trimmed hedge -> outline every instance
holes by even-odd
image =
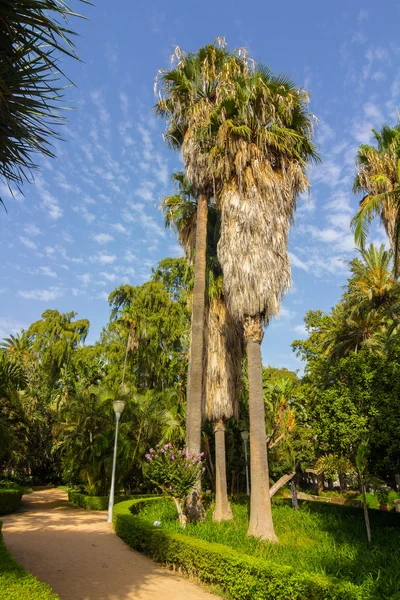
[[[151,499],[137,499],[123,502],[114,507],[113,516],[113,525],[116,532],[129,546],[151,557],[164,565],[175,568],[208,584],[220,586],[234,600],[365,600],[370,596],[359,587],[349,582],[341,582],[331,577],[310,573],[296,571],[290,566],[280,565],[241,553],[225,545],[213,543],[180,534],[167,533],[140,518],[140,514],[131,514],[140,511],[140,504]]]
[[[24,570],[22,566],[18,564],[6,548],[1,533],[1,521],[0,524],[0,597],[5,600],[60,600],[58,595],[54,593],[49,585],[38,580],[31,574]]]
[[[68,501],[84,509],[89,510],[101,511],[108,510],[109,496],[90,496],[81,492],[78,492],[73,490],[69,490],[68,493]],[[115,496],[114,505],[127,500],[127,496]],[[140,498],[145,498],[150,497],[147,495],[141,495]]]
[[[21,501],[23,493],[22,489],[8,489],[0,488],[0,514],[7,514],[15,511],[19,508]]]

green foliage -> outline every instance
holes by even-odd
[[[399,585],[398,560],[395,553],[400,533],[399,515],[372,510],[371,521],[374,544],[371,548],[367,545],[362,509],[316,502],[300,502],[300,511],[293,511],[289,501],[277,499],[273,502],[274,524],[280,543],[273,545],[247,537],[248,515],[248,501],[245,497],[240,503],[232,497],[233,521],[219,524],[212,521],[212,508],[208,511],[206,521],[196,525],[188,523],[184,532],[188,536],[214,543],[228,545],[238,552],[261,559],[268,563],[290,566],[297,572],[315,573],[336,578],[342,582],[351,582],[362,590],[362,598],[387,600],[395,594]],[[170,533],[182,532],[174,518],[174,509],[170,501],[144,504],[139,517],[151,525],[156,520],[161,521],[160,530]]]
[[[104,511],[108,509],[109,496],[92,496],[79,492],[72,490],[68,490],[68,498],[69,502],[87,510],[91,510]],[[116,496],[114,499],[114,504],[127,500],[127,496]]]
[[[121,503],[114,508],[113,522],[116,533],[131,547],[150,556],[162,564],[175,567],[208,584],[217,585],[233,599],[244,600],[255,598],[262,600],[318,600],[366,600],[373,597],[365,594],[363,589],[347,581],[340,582],[336,579],[320,573],[312,573],[293,568],[280,562],[271,561],[243,553],[241,548],[235,549],[221,543],[199,539],[189,534],[190,530],[199,531],[202,525],[187,525],[187,535],[166,530],[161,516],[161,527],[154,527],[152,520],[159,506],[168,510],[168,502],[153,502],[149,506],[147,500]],[[219,540],[229,541],[227,531],[233,527],[233,522],[215,525],[216,531],[224,531]],[[142,511],[133,516],[132,511],[137,511],[139,503],[152,511],[150,519],[142,517]],[[268,548],[272,545],[259,542],[260,546]]]
[[[84,509],[89,510],[103,511],[108,510],[109,496],[90,496],[84,493],[73,490],[68,490],[68,501],[77,506]],[[127,501],[127,496],[114,496],[114,505],[123,502]],[[144,498],[153,497],[152,495],[137,495],[136,498]]]
[[[22,489],[9,489],[0,487],[0,514],[7,514],[15,511],[19,508],[21,501],[23,493]]]
[[[1,532],[1,520],[0,523],[0,585],[1,597],[5,600],[59,600],[59,596],[53,592],[48,584],[40,582],[37,578],[27,572],[20,566],[6,549]],[[31,552],[35,552],[34,547]]]
[[[0,35],[2,46],[2,58],[0,66],[0,87],[2,120],[0,130],[0,177],[8,183],[15,182],[19,184],[29,179],[30,171],[36,166],[32,157],[32,153],[40,153],[52,157],[51,140],[61,137],[53,125],[62,123],[61,106],[63,88],[59,81],[65,78],[60,65],[60,56],[76,57],[71,39],[73,32],[59,23],[63,19],[66,23],[71,16],[77,16],[63,0],[33,0],[16,2],[5,0],[0,5]]]
[[[200,479],[202,474],[205,469],[203,466],[203,453],[196,455],[187,454],[185,450],[175,448],[169,443],[162,446],[158,443],[154,450],[152,447],[146,457],[149,464],[147,475],[151,482],[159,488],[163,493],[177,498],[182,501],[189,493]]]

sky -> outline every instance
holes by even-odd
[[[262,343],[263,363],[301,371],[302,365],[290,348],[292,340],[305,337],[303,315],[310,309],[328,310],[338,301],[348,273],[348,263],[356,254],[349,224],[359,200],[352,192],[357,146],[371,141],[371,128],[396,123],[400,99],[400,42],[398,34],[400,2],[350,1],[265,2],[229,0],[191,2],[180,0],[143,2],[97,0],[95,7],[73,2],[72,6],[88,18],[72,20],[71,26],[79,35],[75,43],[82,62],[63,60],[63,68],[76,86],[65,91],[65,103],[73,108],[62,131],[63,140],[55,144],[56,159],[41,159],[33,181],[11,197],[7,187],[0,181],[0,195],[6,202],[8,213],[0,209],[0,338],[26,328],[48,308],[78,313],[79,318],[89,318],[91,325],[87,343],[94,343],[109,318],[108,294],[121,283],[137,285],[146,281],[161,258],[182,255],[174,234],[165,229],[158,206],[161,197],[171,192],[170,174],[182,166],[179,155],[166,147],[162,137],[164,123],[153,116],[154,80],[158,70],[169,66],[175,46],[191,52],[223,35],[231,48],[246,47],[251,57],[268,65],[275,72],[283,72],[311,93],[310,110],[318,119],[314,132],[323,163],[310,169],[311,193],[299,201],[295,224],[291,230],[289,247],[292,267],[293,285],[282,306],[280,318],[271,320]],[[381,226],[371,228],[371,242],[388,244]]]

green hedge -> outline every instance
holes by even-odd
[[[20,507],[21,500],[23,493],[21,489],[6,489],[0,488],[0,514],[7,514],[15,511]]]
[[[90,496],[81,492],[79,492],[72,490],[68,490],[68,501],[78,506],[87,510],[99,510],[97,511],[107,510],[108,508],[109,496]],[[114,505],[119,503],[127,500],[127,496],[116,496],[114,500]],[[140,498],[145,498],[150,497],[147,495],[141,495]]]
[[[116,533],[131,547],[153,558],[160,563],[180,570],[208,584],[220,586],[234,600],[365,600],[369,597],[361,588],[349,582],[342,582],[330,577],[311,573],[297,572],[289,566],[275,564],[259,558],[243,554],[225,545],[213,543],[180,534],[168,533],[152,525],[140,518],[140,514],[131,514],[139,509],[138,503],[150,501],[148,499],[137,499],[121,503],[114,507],[113,516],[113,523]]]
[[[0,524],[0,598],[6,600],[59,600],[59,596],[53,592],[48,584],[41,582],[32,575],[24,570],[22,566],[18,564],[6,548],[1,533],[1,521]]]

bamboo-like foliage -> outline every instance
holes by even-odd
[[[39,153],[52,157],[51,139],[60,137],[56,126],[64,121],[60,111],[63,87],[61,81],[64,77],[59,60],[60,53],[72,57],[77,58],[71,38],[74,33],[69,29],[58,22],[58,18],[64,19],[65,25],[69,18],[77,16],[63,0],[1,0],[0,5],[0,175],[9,186],[12,181],[18,185],[28,179],[30,171],[36,167],[31,153]]]
[[[398,209],[400,201],[400,124],[395,127],[384,126],[380,132],[372,130],[377,146],[365,145],[360,145],[356,159],[356,165],[357,173],[354,180],[353,192],[364,194],[357,213],[352,220],[351,224],[355,234],[355,241],[361,249],[365,248],[370,224],[375,217],[379,216],[389,238],[395,261],[395,267],[397,271],[400,226],[398,216]]]

